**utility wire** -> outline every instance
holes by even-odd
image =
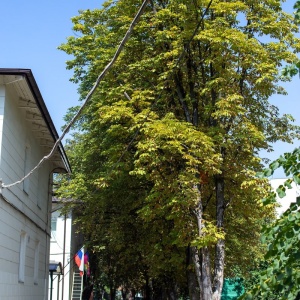
[[[115,53],[113,58],[107,65],[102,72],[98,77],[94,85],[89,92],[86,97],[82,105],[76,114],[65,128],[60,137],[56,141],[52,149],[48,155],[44,156],[36,166],[26,175],[21,179],[13,183],[9,184],[0,183],[2,186],[2,188],[9,188],[21,183],[26,179],[32,175],[45,161],[51,158],[59,144],[75,122],[86,106],[99,84],[106,74],[111,68],[117,59],[124,47],[136,24],[138,23],[139,19],[143,13],[147,4],[150,0],[144,0],[137,13],[130,25],[127,31]]]
[[[21,179],[11,184],[5,184],[0,181],[2,188],[8,188],[21,183],[30,176],[35,171],[41,166],[43,162],[49,159],[54,153],[59,144],[75,122],[80,115],[83,110],[92,96],[94,92],[103,78],[113,65],[116,60],[124,47],[125,44],[132,32],[134,27],[138,22],[141,15],[142,15],[149,0],[145,0],[141,6],[138,12],[129,27],[114,56],[98,77],[94,85],[89,92],[86,97],[83,104],[75,115],[66,127],[60,137],[56,142],[48,155],[43,157],[41,161],[25,176]],[[129,149],[139,133],[141,128],[141,126],[136,130],[133,136],[126,148],[123,152],[118,160],[114,165],[109,173],[111,173],[115,168],[117,164],[121,161],[125,154]],[[199,29],[203,20],[209,9],[213,1],[211,0],[208,4],[199,21],[194,31],[187,44],[191,43]],[[183,50],[176,63],[173,70],[177,68],[184,56],[185,50]],[[163,91],[161,91],[156,100],[151,106],[151,108],[156,104],[161,97]],[[145,122],[151,111],[151,109],[145,117],[141,125],[143,125]]]
[[[130,148],[138,135],[140,132],[142,126],[146,121],[153,108],[161,97],[163,92],[163,88],[155,100],[151,105],[149,111],[144,118],[141,123],[139,127],[134,133],[131,139],[117,161],[115,162],[111,168],[107,173],[106,177],[107,177],[112,173],[123,158],[126,153]],[[188,45],[192,42],[200,27],[202,22],[208,11],[213,1],[214,0],[210,0],[210,1],[202,14],[200,19],[197,24],[191,36],[187,42],[187,46]],[[173,68],[173,72],[169,75],[167,79],[171,78],[170,77],[179,65],[181,62],[183,58],[185,53],[185,49],[183,49],[183,50],[178,58],[176,63],[174,67]],[[124,96],[129,100],[131,100],[130,96],[125,91]],[[92,194],[94,194],[99,190],[97,189],[96,188]],[[154,87],[155,87],[155,85],[149,81],[150,84]]]

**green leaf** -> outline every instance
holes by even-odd
[[[282,185],[280,185],[276,190],[277,193],[280,198],[282,198],[286,196],[285,189],[286,188]]]
[[[275,161],[269,165],[270,168],[273,172],[280,167],[280,164],[278,160]]]
[[[266,168],[268,169],[265,169],[263,173],[264,175],[264,177],[271,177],[269,176],[273,175],[273,170],[270,168]]]
[[[296,183],[296,184],[300,184],[300,174],[296,174],[298,175],[294,175],[293,178]]]

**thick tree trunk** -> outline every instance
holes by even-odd
[[[204,300],[202,296],[203,289],[202,272],[203,270],[201,265],[202,261],[202,256],[200,261],[199,253],[198,249],[195,248],[197,247],[190,247],[189,249],[191,260],[191,262],[194,266],[194,270],[193,274],[189,274],[189,280],[191,280],[191,284],[189,281],[189,291],[190,299],[192,300],[201,299],[199,300]],[[197,194],[197,206],[195,210],[195,215],[197,220],[198,232],[199,237],[201,237],[203,233],[202,234],[203,224],[203,207],[201,195],[200,186],[195,184],[194,188]],[[191,290],[193,284],[194,286],[197,282],[197,289],[196,286]]]
[[[150,284],[148,275],[146,273],[145,277],[146,281],[145,285],[143,298],[146,300],[152,300],[152,296],[151,289],[152,291]]]
[[[110,300],[115,300],[116,294],[116,289],[112,287],[110,289]]]
[[[176,300],[178,299],[176,285],[177,284],[173,284],[169,287],[168,292],[168,299],[172,300]]]
[[[201,264],[202,274],[201,281],[202,287],[200,293],[201,291],[201,300],[211,300],[212,298],[212,286],[211,277],[210,258],[209,251],[207,247],[203,247],[201,250]]]
[[[224,274],[225,247],[225,240],[218,240],[216,247],[215,261],[214,268],[213,291],[213,295],[212,300],[220,300],[223,286]],[[225,198],[224,193],[225,195],[224,187],[225,185],[223,176],[217,176],[215,181],[216,185],[216,199],[217,203],[216,207],[217,225],[218,229],[223,229],[224,225]]]
[[[124,300],[126,300],[127,293],[127,289],[126,288],[122,288],[121,290],[122,298]]]
[[[164,300],[163,295],[163,291],[162,287],[161,282],[159,282],[153,281],[153,299],[158,300]]]
[[[223,287],[224,273],[224,268],[225,248],[225,241],[223,240],[219,240],[216,246],[216,252],[215,265],[214,276],[213,289],[213,293],[212,300],[220,300]]]
[[[187,275],[188,283],[189,299],[192,300],[199,300],[200,298],[200,288],[201,274],[195,274],[200,272],[199,263],[198,250],[194,247],[190,247],[189,245],[188,250],[188,262]]]
[[[194,299],[207,300],[212,300],[212,286],[211,277],[210,258],[209,251],[207,247],[203,247],[200,251],[200,258],[199,255],[199,251],[195,248],[191,248],[192,256],[194,267],[196,277],[198,282],[198,286],[199,290],[197,288],[198,298]],[[201,237],[203,234],[202,230],[204,225],[203,222],[203,206],[201,196],[200,186],[195,186],[198,196],[197,207],[195,213],[197,220],[199,237]],[[190,293],[191,295],[191,290]]]

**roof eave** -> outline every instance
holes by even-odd
[[[31,70],[29,69],[7,68],[0,68],[0,75],[21,75],[25,76],[26,81],[35,99],[37,105],[42,115],[53,138],[54,142],[58,140],[59,136],[54,125],[44,101],[37,84]],[[58,144],[58,150],[64,163],[67,172],[71,174],[71,168],[67,156],[63,147],[61,143]]]

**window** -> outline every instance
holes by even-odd
[[[24,283],[25,273],[25,263],[26,255],[27,237],[27,233],[23,231],[22,230],[20,237],[20,246],[19,269],[19,281],[20,283]]]
[[[39,258],[40,246],[40,242],[37,240],[35,244],[34,261],[34,284],[37,285],[38,285],[38,279],[39,263]]]
[[[57,222],[57,218],[56,216],[52,216],[51,219],[51,242],[55,242],[56,238],[56,232]]]

